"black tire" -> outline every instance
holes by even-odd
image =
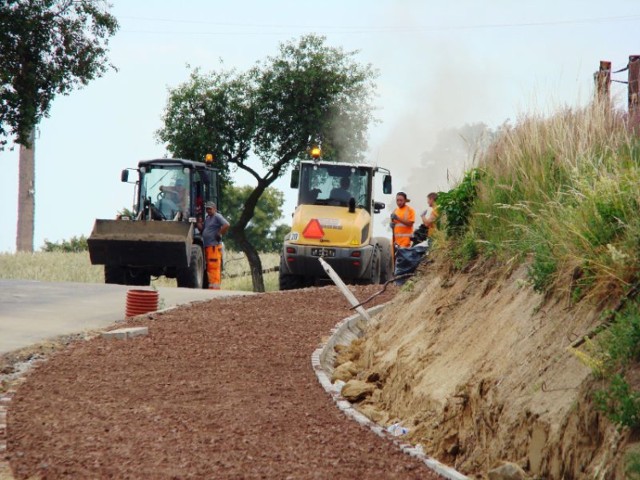
[[[194,244],[191,248],[191,254],[189,266],[185,268],[178,269],[176,279],[177,277],[177,286],[183,288],[194,288],[199,289],[204,287],[204,258],[202,249],[200,245]]]
[[[280,257],[279,276],[279,290],[292,290],[297,289],[304,288],[308,286],[308,282],[304,276],[294,275],[289,273],[283,256]]]
[[[392,258],[391,243],[389,239],[382,237],[378,237],[376,240],[381,253],[381,266],[380,283],[385,283],[393,277],[394,269],[392,262]]]
[[[115,284],[126,285],[125,280],[125,268],[115,265],[104,265],[104,274],[105,284]]]
[[[374,246],[374,251],[372,256],[371,265],[370,284],[381,284],[381,253],[380,249],[377,245],[375,248]]]

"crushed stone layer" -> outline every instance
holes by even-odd
[[[130,320],[125,326],[149,326],[149,335],[122,341],[99,339],[75,343],[34,368],[12,398],[7,417],[7,453],[15,478],[251,478],[362,478],[439,479],[419,460],[402,453],[396,446],[342,415],[318,382],[308,358],[337,322],[350,314],[349,305],[334,286],[216,300]],[[352,287],[358,299],[366,299],[381,287],[375,286]],[[377,297],[372,304],[386,302],[395,294],[393,290]]]

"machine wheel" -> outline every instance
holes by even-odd
[[[284,256],[280,256],[279,277],[279,290],[290,290],[304,288],[308,286],[308,282],[306,281],[305,277],[288,273],[286,264],[285,263]]]
[[[381,254],[380,247],[376,246],[373,253],[371,263],[371,267],[370,284],[381,284]]]
[[[126,285],[125,280],[125,268],[115,265],[104,265],[104,278],[106,284],[117,284]]]
[[[204,270],[204,261],[202,248],[199,245],[195,244],[191,246],[191,256],[189,266],[185,268],[178,269],[176,278],[178,287],[189,288],[203,288]]]
[[[392,262],[391,242],[388,238],[380,237],[376,239],[381,252],[381,266],[380,283],[385,283],[393,277],[394,269]]]

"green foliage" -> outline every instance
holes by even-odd
[[[595,393],[595,401],[598,408],[607,414],[610,420],[622,427],[626,427],[635,428],[640,426],[640,392],[633,391],[622,375],[616,374],[610,380],[610,384],[607,390],[600,390]]]
[[[454,242],[453,241],[452,257],[454,265],[457,269],[462,269],[478,256],[480,252],[475,236],[472,232],[466,232],[463,237]]]
[[[553,276],[557,270],[557,262],[550,245],[542,239],[541,241],[533,246],[533,259],[528,268],[528,276],[532,283],[535,291],[544,292],[552,282]]]
[[[117,216],[120,217],[127,217],[131,219],[135,218],[135,212],[127,207],[123,207],[122,209],[117,212]]]
[[[72,2],[63,0],[38,1],[24,0],[11,0],[0,3],[0,137],[14,137],[19,144],[28,145],[30,133],[43,116],[47,116],[54,96],[67,93],[73,89],[103,75],[108,67],[106,57],[108,40],[118,29],[117,19],[108,12],[106,3],[98,0],[77,0]],[[8,142],[2,139],[0,149]]]
[[[638,304],[634,302],[622,312],[616,315],[613,323],[607,332],[603,334],[600,343],[606,351],[606,362],[605,367],[607,371],[614,371],[634,360],[640,360],[640,310]]]
[[[256,249],[261,252],[276,252],[281,249],[284,236],[290,229],[289,225],[277,224],[282,215],[282,207],[284,203],[284,195],[281,191],[274,188],[267,188],[256,206],[255,213],[245,232],[247,238]],[[253,190],[251,186],[236,187],[230,185],[226,190],[224,202],[224,209],[223,213],[230,223],[235,223],[247,199]],[[232,236],[224,241],[230,249],[240,251],[239,247]]]
[[[625,472],[627,480],[640,480],[640,452],[635,451],[628,454],[625,459]]]
[[[83,235],[79,237],[74,236],[67,240],[63,240],[59,242],[51,242],[45,239],[45,245],[41,249],[42,251],[47,252],[83,252],[88,250],[87,237]]]
[[[600,359],[597,373],[602,375],[607,384],[606,388],[595,392],[595,401],[598,408],[607,414],[610,419],[619,426],[625,426],[633,428],[640,426],[640,392],[632,388],[625,378],[626,372],[633,367],[637,367],[640,356],[640,311],[638,303],[634,302],[622,311],[616,314],[610,328],[602,333],[598,338],[597,345],[599,349],[598,355]]]
[[[444,215],[446,219],[445,230],[448,236],[454,237],[461,236],[465,231],[470,220],[470,213],[477,195],[477,185],[482,176],[478,169],[472,169],[467,172],[461,182],[453,189],[448,192],[442,192],[438,194],[438,205],[440,213]]]

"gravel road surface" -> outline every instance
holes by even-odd
[[[16,478],[109,478],[324,479],[329,478],[362,479],[379,478],[418,479],[439,478],[419,461],[400,452],[394,445],[343,416],[319,384],[310,363],[310,354],[338,321],[351,314],[346,302],[334,286],[240,297],[217,299],[128,322],[125,326],[148,325],[150,336],[126,340],[106,340],[101,338],[75,343],[35,368],[13,397],[7,417],[7,452]],[[378,290],[379,286],[354,287],[357,297],[363,300]],[[393,291],[377,297],[377,304],[389,299]]]

